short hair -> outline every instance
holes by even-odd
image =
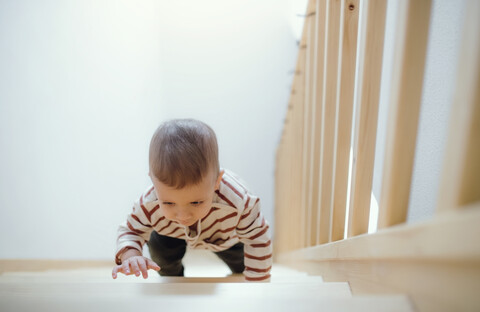
[[[206,124],[200,121],[193,119],[174,119],[165,122],[160,125],[154,133],[150,143],[149,154],[149,164],[150,172],[161,182],[176,189],[180,189],[189,185],[195,185],[201,182],[213,169],[215,173],[219,173],[218,146],[215,132]]]

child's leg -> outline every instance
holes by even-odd
[[[186,243],[184,240],[170,237],[158,234],[156,231],[153,231],[148,242],[147,243],[152,260],[158,264],[161,269],[158,273],[162,276],[184,276],[184,268],[182,263],[182,259],[186,251]]]
[[[244,247],[243,243],[239,243],[224,251],[216,252],[217,256],[226,263],[233,273],[241,273],[245,270],[244,261]]]

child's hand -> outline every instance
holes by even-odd
[[[138,276],[142,273],[144,280],[148,277],[147,269],[152,269],[156,271],[160,271],[160,267],[156,263],[149,259],[145,257],[141,256],[133,256],[123,261],[122,265],[118,265],[113,269],[112,274],[113,279],[117,279],[117,273],[120,272],[126,275],[130,275],[134,274]]]

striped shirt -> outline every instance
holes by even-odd
[[[134,204],[132,213],[128,215],[126,222],[118,228],[117,249],[115,260],[117,264],[121,264],[120,256],[127,250],[132,248],[142,252],[143,246],[149,239],[152,231],[157,231],[159,234],[185,240],[189,248],[198,249],[205,249],[217,252],[225,250],[240,242],[244,243],[244,259],[245,269],[243,273],[247,281],[263,281],[269,279],[272,262],[272,247],[268,224],[260,209],[260,199],[249,192],[245,186],[235,174],[225,169],[219,188],[214,194],[212,206],[208,214],[197,223],[197,231],[191,231],[189,227],[165,218],[161,212],[159,201],[152,185]]]

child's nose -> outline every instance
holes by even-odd
[[[177,211],[177,218],[181,220],[188,220],[192,215],[188,210],[184,209],[179,209],[181,210]]]

